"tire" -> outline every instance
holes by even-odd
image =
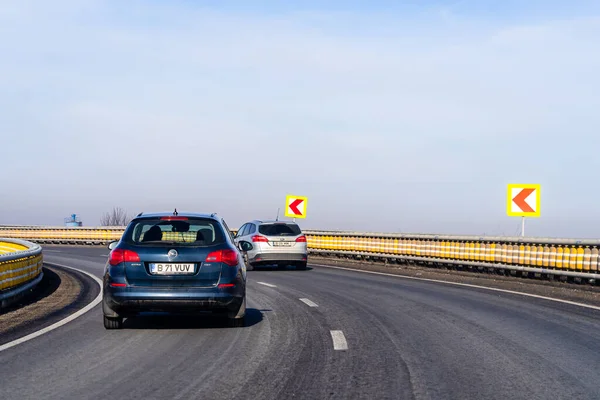
[[[228,326],[232,328],[241,328],[246,326],[245,316],[241,318],[232,318],[228,319]]]
[[[301,270],[306,270],[307,268],[307,262],[301,262],[296,265],[296,269]]]
[[[107,303],[106,297],[103,297],[102,305],[103,313],[105,317],[113,318],[117,318],[121,316],[120,315],[110,308],[108,304]]]
[[[236,315],[234,316],[229,316],[227,320],[228,326],[234,328],[244,327],[246,324],[246,298],[245,295],[242,303]]]
[[[112,318],[105,316],[104,316],[103,320],[105,329],[109,330],[118,329],[122,329],[123,327],[123,318],[121,317],[116,318]]]

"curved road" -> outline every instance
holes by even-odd
[[[249,271],[248,301],[250,325],[240,329],[222,327],[213,320],[166,317],[147,317],[128,320],[123,331],[107,331],[103,328],[100,307],[50,333],[0,353],[0,391],[2,399],[84,399],[91,398],[174,399],[535,399],[600,399],[600,312],[559,303],[484,290],[317,267],[308,271]],[[107,249],[53,248],[45,249],[45,261],[78,267],[101,277]],[[347,344],[347,350],[335,350],[331,331],[342,331],[336,337],[336,346]]]

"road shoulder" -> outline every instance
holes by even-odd
[[[581,284],[502,275],[497,273],[485,272],[460,271],[438,267],[432,267],[410,264],[385,264],[381,262],[372,262],[361,260],[338,259],[323,257],[309,256],[309,264],[348,268],[354,270],[376,272],[416,278],[439,280],[448,282],[482,286],[553,298],[596,306],[600,306],[600,286],[587,284]]]
[[[28,297],[0,313],[0,345],[7,343],[49,326],[86,306],[98,295],[100,288],[91,278],[79,272],[64,268],[53,266],[44,265],[44,278]]]

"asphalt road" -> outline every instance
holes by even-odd
[[[4,399],[93,399],[116,398],[143,399],[556,399],[600,399],[600,312],[548,301],[483,290],[316,267],[307,271],[250,271],[248,292],[249,326],[241,329],[221,327],[214,319],[151,317],[129,319],[122,331],[105,331],[99,307],[70,323],[45,335],[0,353],[0,396]],[[46,261],[75,266],[100,276],[108,250],[103,249],[53,248],[45,250]],[[337,331],[335,346],[347,346],[347,350],[335,350],[331,331]]]

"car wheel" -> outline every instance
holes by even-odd
[[[246,298],[245,295],[242,303],[236,315],[232,317],[228,317],[228,326],[231,327],[243,327],[245,326],[246,312]]]
[[[306,270],[307,268],[307,262],[301,262],[297,264],[296,267],[299,270]]]
[[[112,318],[105,316],[104,317],[104,325],[105,329],[110,329],[108,330],[117,329],[122,329],[123,325],[123,318],[121,317],[116,318]]]
[[[238,328],[245,327],[245,317],[241,317],[243,318],[233,318],[229,319],[228,324],[229,327],[234,328]]]

